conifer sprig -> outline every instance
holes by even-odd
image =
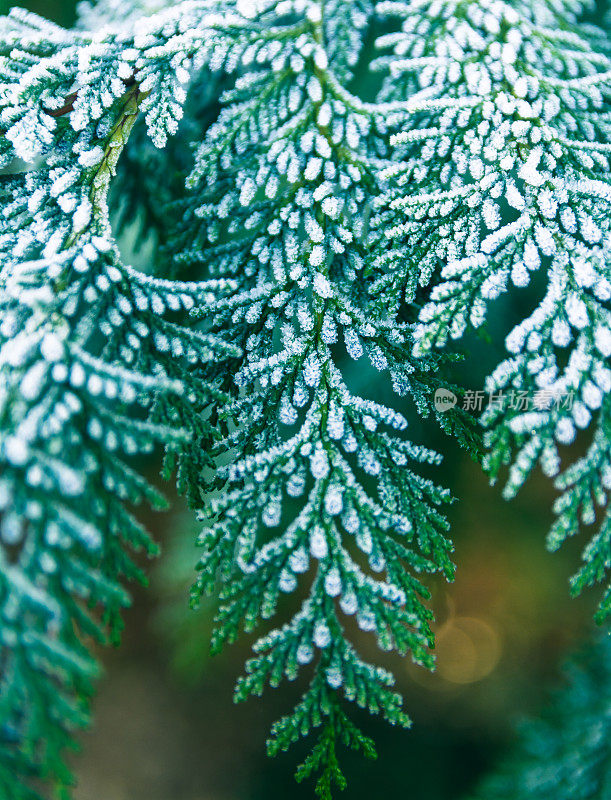
[[[510,288],[541,278],[542,303],[507,336],[508,355],[487,381],[491,394],[532,394],[536,407],[494,404],[485,411],[487,467],[494,478],[508,465],[507,497],[515,493],[538,462],[561,490],[549,542],[552,549],[602,515],[610,486],[609,131],[611,62],[605,35],[576,21],[589,5],[575,0],[448,0],[380,3],[377,13],[402,29],[383,37],[379,67],[389,71],[375,103],[357,98],[352,81],[376,12],[370,0],[130,0],[81,3],[79,26],[69,32],[17,9],[0,22],[0,311],[0,789],[17,800],[37,798],[31,778],[50,781],[65,798],[70,780],[62,752],[85,719],[95,666],[87,639],[116,639],[126,595],[121,579],[142,576],[128,553],[155,548],[125,504],[162,502],[131,461],[159,444],[166,449],[166,466],[204,522],[194,604],[205,592],[219,595],[213,651],[255,630],[258,637],[234,696],[240,701],[308,671],[310,684],[292,712],[275,724],[267,747],[273,755],[316,730],[319,739],[297,773],[298,780],[317,774],[320,797],[345,786],[337,746],[376,752],[346,714],[349,701],[398,725],[410,725],[390,672],[361,658],[350,617],[380,645],[432,669],[432,617],[424,577],[437,572],[453,579],[452,547],[443,510],[451,498],[432,477],[441,457],[405,438],[406,415],[385,398],[383,382],[462,444],[477,452],[478,440],[465,412],[436,404],[436,389],[459,391],[446,377],[453,360],[434,349],[485,323],[490,303]],[[119,228],[133,221],[158,234],[154,276],[124,265],[109,224],[108,191],[118,167]],[[611,546],[607,516],[586,549],[573,590],[608,580]],[[567,466],[560,455],[581,429],[593,431],[583,456]],[[143,200],[140,176],[165,170],[163,192]],[[138,115],[144,122],[121,167],[119,160]],[[355,386],[355,371],[375,376],[371,388]],[[610,613],[607,593],[598,619]]]
[[[110,229],[106,197],[118,158],[136,119],[151,95],[130,73],[107,75],[104,66],[115,62],[106,49],[18,11],[3,22],[2,144],[4,163],[16,166],[2,177],[3,216],[0,225],[0,310],[0,698],[0,786],[3,796],[17,799],[39,797],[32,787],[48,781],[59,797],[67,797],[71,779],[63,750],[73,746],[73,732],[85,722],[97,665],[90,653],[90,641],[116,641],[121,630],[120,611],[130,600],[121,583],[126,579],[145,579],[129,553],[140,550],[152,555],[157,549],[128,506],[148,503],[161,508],[164,500],[130,464],[135,456],[151,452],[158,444],[183,458],[199,430],[205,387],[193,380],[206,362],[237,351],[180,323],[190,309],[223,292],[223,283],[183,283],[155,280],[123,265]]]
[[[334,742],[365,743],[337,704],[340,696],[400,724],[409,724],[387,672],[363,662],[347,639],[341,617],[355,615],[360,629],[375,633],[382,650],[396,650],[431,668],[431,614],[423,602],[429,594],[416,575],[440,571],[452,579],[451,546],[440,507],[449,499],[446,492],[412,470],[413,463],[437,464],[438,456],[403,439],[406,421],[400,413],[354,394],[347,386],[342,349],[349,360],[368,359],[376,371],[389,371],[397,393],[414,395],[422,415],[432,411],[434,360],[411,358],[409,328],[375,310],[366,291],[369,242],[367,227],[368,203],[379,191],[377,173],[387,157],[388,122],[375,105],[362,104],[341,85],[328,39],[343,21],[334,17],[342,4],[305,3],[272,4],[253,21],[244,37],[241,74],[222,98],[223,108],[197,151],[195,167],[189,179],[180,267],[237,281],[237,293],[218,303],[211,330],[244,350],[223,384],[235,398],[216,412],[227,433],[218,450],[227,464],[216,471],[216,491],[203,513],[211,522],[201,535],[204,552],[194,596],[215,591],[219,574],[224,584],[213,642],[215,651],[278,613],[286,614],[281,595],[308,590],[291,620],[259,639],[235,698],[261,693],[266,683],[274,686],[312,663],[313,684],[293,712],[274,728],[269,750],[274,753],[322,725],[322,736],[299,776],[321,769],[318,792],[328,798],[332,781],[342,784]]]
[[[513,497],[537,464],[562,487],[574,486],[555,506],[560,516],[548,540],[553,548],[575,531],[580,507],[585,502],[582,523],[594,523],[593,499],[604,506],[608,497],[604,456],[595,455],[601,468],[590,470],[587,458],[563,470],[561,447],[572,444],[580,430],[593,429],[596,454],[606,451],[611,432],[602,401],[611,388],[608,360],[611,353],[611,277],[608,240],[611,216],[610,141],[611,63],[600,39],[579,28],[565,4],[482,2],[478,0],[450,0],[437,4],[384,2],[378,10],[402,19],[402,31],[383,38],[380,44],[394,49],[381,63],[390,69],[383,96],[423,104],[401,133],[394,136],[397,162],[385,171],[390,183],[375,220],[380,243],[377,261],[380,278],[374,288],[397,305],[415,295],[419,285],[428,289],[414,332],[417,353],[424,353],[485,324],[488,306],[512,286],[521,289],[536,281],[541,302],[506,337],[507,356],[488,379],[486,389],[493,400],[483,414],[488,453],[484,462],[493,479],[509,464],[505,496]],[[605,523],[584,552],[586,567],[572,583],[575,590],[596,581],[607,581],[611,554]],[[599,620],[610,612],[608,593],[600,607]]]

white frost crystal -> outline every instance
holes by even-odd
[[[327,490],[325,497],[325,509],[330,516],[335,516],[341,513],[343,506],[342,491],[339,487],[331,485]]]
[[[323,528],[317,527],[312,530],[310,537],[310,551],[313,557],[320,560],[326,558],[328,553],[328,545]]]
[[[310,467],[313,477],[319,480],[325,478],[329,472],[329,467],[327,454],[321,447],[317,447],[310,459]]]
[[[325,590],[328,595],[332,597],[336,597],[341,593],[342,585],[339,571],[335,566],[325,575]]]
[[[331,635],[328,627],[325,622],[318,621],[314,627],[313,638],[314,644],[321,649],[328,647],[331,642]]]

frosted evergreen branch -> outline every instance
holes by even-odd
[[[233,398],[214,413],[225,435],[214,452],[223,465],[216,469],[211,497],[201,513],[208,522],[200,538],[204,551],[192,601],[223,583],[212,646],[215,652],[277,615],[282,596],[307,587],[308,592],[289,622],[260,638],[235,695],[242,700],[314,663],[311,690],[274,730],[272,753],[323,723],[317,703],[330,704],[320,741],[298,776],[320,768],[319,790],[327,798],[332,779],[341,782],[333,741],[360,741],[334,699],[338,693],[400,724],[408,724],[388,675],[363,662],[348,642],[335,607],[335,597],[343,615],[356,615],[361,630],[374,632],[383,651],[393,649],[430,668],[431,617],[420,575],[441,571],[451,580],[454,570],[443,507],[449,494],[411,469],[411,463],[437,464],[439,456],[402,438],[406,420],[394,410],[361,398],[348,387],[338,349],[355,362],[367,359],[375,371],[389,371],[396,393],[412,396],[422,416],[433,413],[433,394],[443,377],[434,371],[441,365],[433,357],[416,362],[409,354],[410,329],[371,303],[367,291],[370,246],[367,228],[368,201],[379,193],[379,172],[388,162],[389,113],[403,111],[405,105],[364,104],[343,88],[324,34],[336,4],[295,3],[296,19],[282,23],[277,10],[262,13],[252,25],[275,33],[277,43],[251,67],[251,56],[222,98],[223,108],[198,146],[182,213],[186,225],[172,245],[179,271],[196,270],[212,278],[234,278],[238,291],[219,302],[209,330],[243,347],[229,374],[219,369],[217,379]],[[468,421],[450,413],[443,422],[468,441]]]
[[[60,73],[55,85],[40,59],[14,83],[5,84],[3,120],[13,121],[8,157],[37,158],[36,165],[2,178],[0,305],[3,320],[0,329],[0,608],[1,782],[3,793],[16,799],[37,797],[31,779],[55,784],[63,792],[71,781],[63,750],[72,745],[73,731],[87,721],[87,702],[98,669],[84,642],[92,636],[101,642],[118,639],[121,610],[130,600],[121,586],[122,579],[144,579],[128,552],[141,549],[153,555],[156,548],[124,503],[163,505],[160,496],[125,461],[163,445],[174,458],[183,459],[201,427],[196,418],[208,400],[196,379],[201,366],[221,354],[235,354],[236,349],[163,318],[225,291],[227,284],[180,284],[151,280],[123,266],[112,240],[105,197],[119,156],[147,96],[135,82],[129,87],[120,80],[97,108],[81,85],[66,109],[48,99],[44,86],[54,85],[59,97],[67,96],[76,77],[67,73],[83,55],[81,39],[64,49],[67,34],[18,12],[6,25],[11,40],[13,27],[32,29],[31,50],[59,48],[46,69]],[[29,97],[30,117],[16,109],[16,94]],[[52,117],[38,106],[41,101],[63,113]],[[136,403],[142,407],[145,419],[134,418]],[[13,52],[16,66],[28,59]],[[81,116],[86,106],[94,119]]]
[[[506,336],[507,357],[487,380],[489,397],[505,397],[505,402],[492,403],[483,416],[489,452],[484,463],[494,480],[509,465],[505,496],[513,497],[537,464],[551,477],[561,469],[561,446],[572,443],[580,429],[594,429],[597,440],[607,440],[611,433],[602,400],[610,390],[608,360],[611,350],[609,230],[611,191],[609,152],[611,88],[608,53],[597,51],[575,23],[561,20],[558,36],[541,26],[538,8],[528,3],[500,3],[491,9],[476,0],[448,0],[433,7],[424,19],[419,4],[383,3],[379,10],[402,16],[402,31],[381,41],[395,50],[385,61],[392,75],[382,92],[384,98],[408,100],[426,88],[440,99],[476,98],[476,104],[460,112],[432,111],[412,120],[393,140],[399,159],[384,174],[387,190],[377,199],[373,227],[378,253],[375,263],[380,274],[372,289],[386,305],[390,291],[396,308],[416,301],[423,287],[428,287],[414,332],[418,355],[485,324],[488,306],[511,287],[526,288],[534,275],[543,273],[544,293],[538,307]],[[586,565],[572,584],[574,592],[594,582],[608,580],[609,554],[605,521],[586,551]],[[550,542],[576,533],[580,520],[566,497]],[[601,620],[608,612],[608,597],[598,613]],[[607,493],[599,488],[600,501],[606,503]],[[414,67],[433,53],[436,59]],[[420,267],[416,278],[411,271],[414,262]]]
[[[316,731],[318,738],[296,777],[319,775],[317,793],[326,800],[345,783],[338,761],[339,744],[374,755],[373,745],[346,716],[349,702],[407,728],[409,723],[391,673],[362,659],[349,617],[381,647],[431,669],[434,642],[427,576],[455,574],[444,508],[452,499],[433,479],[440,455],[406,438],[406,403],[381,402],[382,382],[479,457],[480,439],[447,373],[457,359],[434,350],[484,324],[493,300],[540,277],[541,301],[506,337],[507,355],[486,381],[489,395],[532,395],[534,407],[491,403],[484,413],[487,468],[494,479],[509,467],[505,496],[513,496],[538,463],[560,491],[548,544],[553,550],[582,528],[601,523],[585,547],[573,591],[608,581],[611,526],[608,519],[611,280],[609,273],[611,62],[605,35],[575,22],[589,4],[574,0],[447,0],[380,3],[377,12],[402,26],[379,40],[385,52],[373,66],[389,73],[375,102],[358,97],[353,80],[376,10],[370,0],[125,0],[81,3],[78,29],[67,32],[21,10],[0,21],[0,180],[0,690],[0,789],[20,800],[33,800],[33,780],[53,781],[67,797],[70,779],[62,753],[85,718],[97,668],[84,643],[118,638],[125,579],[144,579],[129,551],[156,549],[125,503],[163,505],[162,498],[130,464],[133,457],[164,448],[165,469],[202,517],[201,556],[192,601],[212,592],[219,600],[211,647],[216,653],[243,634],[256,634],[254,653],[235,689],[238,701],[307,672],[311,683],[293,710],[273,727],[268,747],[272,755]],[[108,220],[118,207],[120,231],[131,225],[139,247],[152,233],[154,276],[124,264]],[[581,430],[593,434],[584,455],[572,464],[562,458]],[[440,408],[439,391],[457,405]],[[609,589],[598,618],[609,614]]]

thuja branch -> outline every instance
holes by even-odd
[[[538,272],[544,291],[540,305],[507,336],[508,355],[489,378],[488,389],[534,395],[534,408],[490,406],[482,421],[487,428],[487,468],[494,477],[509,465],[507,496],[513,495],[538,462],[561,490],[550,547],[603,516],[611,480],[609,411],[611,338],[609,252],[609,61],[604,36],[576,24],[579,2],[382,2],[377,9],[398,29],[382,38],[378,67],[388,75],[375,102],[364,102],[349,91],[375,11],[369,0],[190,0],[170,5],[140,0],[102,2],[81,11],[96,30],[64,31],[18,9],[0,23],[0,164],[23,160],[28,168],[0,180],[0,515],[0,710],[0,788],[17,800],[33,797],[29,775],[47,778],[65,789],[70,779],[60,752],[84,720],[95,667],[84,640],[117,638],[126,577],[139,577],[128,552],[154,547],[124,503],[162,502],[130,463],[133,456],[165,446],[167,474],[176,468],[178,486],[205,521],[193,603],[208,591],[219,599],[213,649],[258,630],[255,652],[235,690],[239,700],[309,671],[310,685],[293,710],[273,727],[269,748],[272,754],[317,730],[319,738],[297,777],[318,773],[320,796],[345,783],[338,762],[338,743],[373,754],[373,746],[346,716],[350,702],[403,726],[410,724],[390,672],[360,657],[361,635],[349,636],[348,616],[380,645],[431,669],[433,640],[427,574],[455,574],[444,508],[451,498],[431,477],[441,456],[405,437],[408,404],[383,405],[384,382],[461,444],[478,449],[470,418],[458,407],[439,409],[435,391],[454,389],[446,376],[455,359],[434,350],[485,323],[488,306],[512,284],[519,290]],[[131,130],[141,114],[144,131],[123,172],[168,174],[168,162],[149,145],[164,148],[170,136],[196,141],[180,164],[189,177],[163,192],[164,207],[147,219],[163,243],[164,273],[151,277],[123,264],[109,224],[108,188]],[[609,526],[606,517],[587,547],[574,590],[608,578]],[[588,427],[594,432],[583,458],[561,470],[562,448]],[[152,202],[132,187],[131,221]],[[354,371],[370,378],[367,398],[354,386]],[[210,76],[225,89],[212,95],[201,88]],[[570,408],[556,401],[572,392],[577,402]]]
[[[2,796],[30,800],[45,780],[64,798],[72,781],[63,750],[73,745],[73,731],[87,721],[89,696],[98,667],[88,650],[91,637],[101,642],[118,639],[121,610],[130,600],[122,585],[124,579],[144,579],[129,553],[141,549],[152,555],[157,549],[128,508],[144,501],[161,508],[164,500],[130,464],[133,457],[163,446],[181,458],[199,427],[200,408],[208,402],[204,388],[192,384],[208,361],[232,350],[193,329],[185,312],[223,290],[222,284],[171,282],[154,279],[123,265],[110,229],[106,197],[121,151],[148,96],[135,81],[128,87],[102,74],[97,85],[87,81],[70,103],[56,102],[56,110],[66,112],[52,117],[40,110],[46,94],[24,78],[33,67],[24,53],[22,65],[13,52],[13,61],[4,62],[3,118],[13,123],[2,143],[6,159],[36,157],[29,168],[4,177],[0,189],[4,211],[0,234],[2,265],[0,275],[0,571],[1,664],[0,679],[0,787]],[[49,60],[61,74],[60,88],[73,82],[71,55],[60,69],[58,57]],[[16,14],[6,36],[14,46],[14,25]],[[52,27],[50,47],[58,35]]]

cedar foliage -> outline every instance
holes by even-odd
[[[480,436],[449,377],[457,358],[443,346],[485,323],[488,305],[511,286],[524,288],[536,272],[544,289],[539,305],[506,336],[507,355],[486,382],[489,394],[512,401],[490,403],[480,420],[485,430],[483,464],[494,479],[509,466],[505,495],[513,497],[537,463],[561,491],[548,544],[552,550],[583,527],[596,524],[572,590],[608,581],[611,541],[607,496],[611,481],[610,387],[609,138],[611,60],[605,33],[578,21],[585,7],[569,0],[419,0],[374,4],[366,0],[104,0],[81,4],[79,25],[67,31],[17,8],[0,20],[0,254],[0,788],[13,799],[38,798],[41,781],[68,798],[71,778],[63,752],[86,719],[96,665],[89,643],[117,640],[126,579],[144,579],[131,558],[134,550],[156,550],[132,511],[137,503],[163,504],[139,471],[137,456],[165,448],[165,477],[173,476],[204,524],[193,604],[208,592],[219,599],[212,650],[256,630],[254,653],[236,687],[236,701],[307,672],[310,682],[295,708],[274,725],[267,749],[273,755],[315,731],[314,749],[297,771],[298,781],[315,773],[321,798],[346,785],[336,756],[339,743],[374,757],[374,745],[349,718],[347,700],[402,727],[410,724],[390,671],[364,660],[351,640],[349,616],[380,645],[431,669],[433,640],[426,575],[440,573],[453,580],[452,549],[444,508],[452,499],[433,477],[441,456],[406,437],[404,413],[381,402],[386,385],[479,458]],[[135,225],[143,243],[152,236],[154,259],[146,274],[124,264],[110,224],[109,197],[118,230]],[[371,67],[381,79],[373,103],[355,93],[354,68],[372,55],[364,44],[376,18],[395,32],[382,35]],[[367,362],[379,375],[370,398],[353,390],[350,375]],[[589,432],[589,444],[577,461],[565,460],[578,431]],[[435,402],[437,390],[454,391],[460,400],[450,409]],[[597,617],[608,618],[611,599],[608,588]]]

